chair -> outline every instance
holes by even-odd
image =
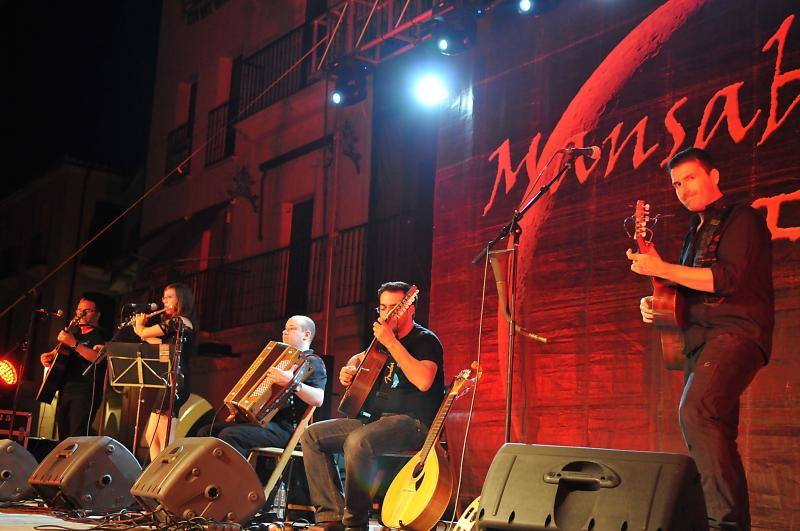
[[[270,495],[282,477],[287,467],[294,458],[302,460],[303,456],[302,450],[297,449],[300,438],[312,420],[316,407],[309,405],[300,420],[285,448],[271,447],[258,447],[251,450],[248,456],[248,462],[254,467],[259,456],[266,456],[275,459],[275,468],[265,484],[264,489],[265,496],[269,499]],[[282,509],[284,515],[288,507],[288,492],[285,500],[276,500],[283,503]],[[287,489],[291,482],[291,465],[286,479]],[[296,509],[314,511],[312,506],[300,506]]]

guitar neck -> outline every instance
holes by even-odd
[[[456,393],[448,393],[448,395],[440,407],[428,432],[426,439],[420,452],[420,462],[424,463],[430,451],[438,440],[442,427],[456,397]]]

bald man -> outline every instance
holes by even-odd
[[[321,406],[324,398],[324,390],[327,378],[324,362],[310,347],[315,334],[315,324],[308,316],[296,315],[288,319],[282,334],[282,341],[304,352],[313,370],[306,380],[297,386],[294,393],[265,427],[249,423],[230,424],[223,427],[216,436],[228,443],[246,458],[251,450],[258,447],[285,447],[308,405]],[[273,367],[268,370],[268,374],[273,381],[280,386],[285,386],[293,379],[293,372]]]

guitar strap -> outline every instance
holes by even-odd
[[[698,235],[697,226],[699,222],[699,217],[693,220],[691,228],[684,242],[684,248],[681,258],[681,264],[696,267],[710,267],[718,261],[717,251],[723,230],[730,215],[735,210],[737,205],[726,204],[712,211]],[[724,297],[709,295],[704,295],[704,303],[717,303],[722,301]]]

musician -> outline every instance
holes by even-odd
[[[296,315],[287,319],[282,335],[283,342],[304,352],[311,366],[312,371],[305,381],[298,384],[289,400],[281,406],[278,412],[266,426],[248,423],[226,425],[217,436],[229,444],[246,458],[252,449],[258,447],[285,447],[308,405],[321,406],[324,398],[324,390],[327,380],[326,368],[322,359],[310,347],[315,335],[315,323],[308,316]],[[293,370],[283,370],[277,367],[270,367],[266,374],[278,386],[285,387],[291,382],[294,376]]]
[[[197,328],[194,313],[194,299],[190,288],[182,283],[174,283],[166,286],[163,291],[162,302],[165,310],[159,314],[157,324],[149,324],[147,314],[136,314],[132,330],[144,341],[155,344],[166,343],[177,345],[179,339],[183,340],[180,359],[176,370],[177,376],[175,387],[176,394],[170,417],[170,395],[165,390],[158,393],[155,403],[155,409],[150,415],[145,433],[146,440],[149,445],[149,454],[152,462],[174,438],[180,408],[188,399],[190,392],[189,373],[187,367],[196,347]],[[167,427],[170,423],[170,440],[166,441]],[[165,375],[165,384],[169,383],[167,375]]]
[[[379,382],[387,382],[379,391],[388,395],[380,410],[372,411],[371,416],[353,419],[340,418],[313,424],[306,431],[301,438],[312,503],[317,506],[316,519],[319,528],[335,531],[342,529],[368,529],[368,513],[374,493],[372,486],[376,473],[376,458],[381,454],[421,449],[428,427],[444,397],[443,347],[433,332],[414,322],[414,305],[400,316],[387,321],[386,316],[404,297],[411,287],[404,282],[387,282],[379,288],[378,320],[373,324],[373,333],[380,347],[391,355]],[[345,388],[352,383],[358,365],[364,357],[363,352],[352,357],[340,371],[339,380]],[[346,475],[343,493],[339,473],[333,462],[333,454],[344,451]]]
[[[720,175],[709,154],[702,149],[690,148],[675,155],[668,164],[672,185],[680,202],[694,214],[678,264],[664,262],[654,249],[646,254],[627,252],[632,271],[641,275],[658,277],[676,283],[686,299],[684,389],[679,408],[679,418],[685,442],[699,469],[711,526],[723,529],[750,529],[750,518],[746,477],[736,443],[738,429],[740,397],[761,367],[769,361],[774,320],[771,244],[771,236],[763,217],[751,207],[729,203],[719,188]],[[640,310],[645,324],[653,321],[652,296],[640,300]]]
[[[75,313],[77,321],[75,328],[60,331],[56,339],[70,350],[67,357],[63,380],[63,385],[60,389],[55,413],[59,440],[74,436],[84,436],[89,434],[89,428],[95,417],[101,401],[106,367],[104,362],[84,377],[83,372],[97,356],[98,351],[109,337],[107,331],[99,326],[102,313],[100,309],[106,299],[99,293],[85,293],[80,298]],[[56,350],[41,354],[40,361],[44,367],[51,367],[55,357]]]

